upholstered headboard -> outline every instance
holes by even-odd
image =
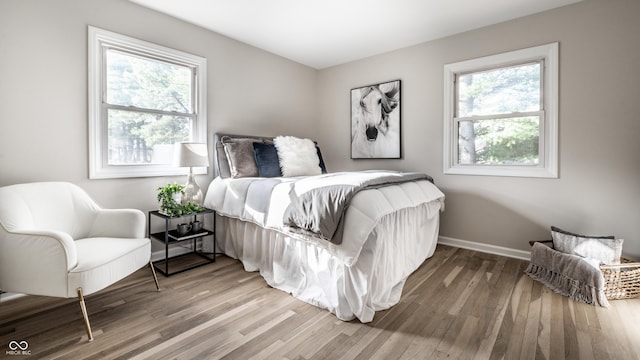
[[[214,133],[214,162],[213,166],[214,172],[214,177],[219,176],[223,178],[231,177],[231,172],[226,154],[221,140],[223,137],[238,138],[254,139],[259,140],[268,140],[272,141],[273,137],[250,135],[229,134],[225,133]]]
[[[221,133],[214,133],[214,176],[219,176],[223,178],[255,176],[268,177],[282,176],[313,175],[327,172],[320,148],[315,141],[308,139],[302,139],[289,136],[284,136],[277,150],[274,146],[275,137],[254,135],[245,135]],[[247,143],[251,145],[247,149]],[[262,143],[260,147],[257,143]]]

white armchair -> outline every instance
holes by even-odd
[[[145,216],[143,212],[133,209],[102,209],[78,185],[62,182],[39,182],[0,187],[0,291],[67,298],[79,298],[89,342],[93,338],[83,296],[97,292],[131,274],[147,264],[150,265],[157,291],[159,289],[158,281],[150,259],[151,247],[149,239],[145,237]]]

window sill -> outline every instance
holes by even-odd
[[[444,169],[444,175],[471,175],[490,176],[513,177],[545,178],[558,178],[558,174],[556,169],[551,169],[540,167],[526,167],[500,166],[491,166],[493,167],[465,165],[466,166],[457,166]]]

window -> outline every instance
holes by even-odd
[[[206,142],[206,59],[97,28],[89,26],[89,62],[88,67],[89,89],[89,120],[90,178],[110,178],[179,175],[185,170],[172,166],[174,144],[183,141]],[[193,172],[205,173],[207,169],[197,168]]]
[[[444,142],[444,174],[456,174],[537,177],[557,178],[557,112],[558,80],[558,42],[536,47],[445,65]]]

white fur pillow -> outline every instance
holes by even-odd
[[[319,163],[320,163],[315,144],[312,140],[298,138],[291,136],[279,136],[274,139],[274,144],[277,150],[278,156],[283,177],[318,175],[322,173]]]

